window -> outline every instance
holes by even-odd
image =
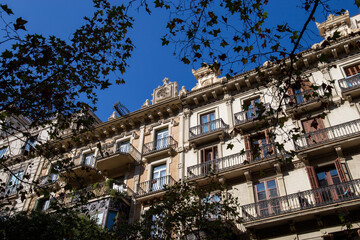
[[[257,98],[256,99],[250,100],[244,102],[245,108],[245,109],[249,109],[246,112],[246,118],[247,120],[251,120],[257,117],[258,115],[256,111],[258,110],[257,106],[259,105],[261,99]]]
[[[305,133],[309,133],[306,137],[306,141],[308,145],[312,145],[320,143],[325,141],[329,138],[328,137],[326,130],[322,130],[325,129],[323,121],[321,118],[314,118],[304,121],[302,121],[303,131],[304,129]]]
[[[13,173],[10,178],[8,182],[5,190],[5,194],[7,195],[11,195],[17,193],[17,189],[23,176],[24,172],[24,170],[19,170],[21,171],[13,172]]]
[[[311,82],[309,81],[304,81],[299,84],[294,84],[293,87],[289,88],[288,93],[290,100],[289,104],[292,105],[297,104],[301,104],[306,102],[313,98],[313,90],[311,87]]]
[[[0,150],[0,158],[3,158],[5,155],[7,151],[7,147],[2,147]]]
[[[129,153],[130,142],[128,141],[124,141],[126,142],[120,142],[117,147],[118,151],[122,153]]]
[[[214,130],[216,126],[214,121],[215,119],[215,113],[213,112],[209,113],[208,113],[201,116],[201,133],[205,133],[210,132]]]
[[[250,135],[244,136],[245,149],[248,161],[252,161],[264,159],[268,157],[271,157],[275,152],[275,150],[273,146],[272,141],[269,135],[269,131],[267,130],[263,132],[255,135]]]
[[[125,191],[124,186],[124,176],[123,176],[116,178],[112,185],[112,189],[113,189],[118,192],[121,193]]]
[[[104,212],[97,212],[93,214],[92,214],[90,218],[96,222],[96,224],[100,225],[101,226],[103,222]]]
[[[154,191],[161,190],[167,182],[166,181],[166,164],[162,164],[164,165],[157,166],[153,168],[152,181],[152,191]]]
[[[48,198],[39,198],[36,203],[35,210],[40,211],[46,211],[50,208],[51,200]]]
[[[221,197],[220,198],[219,194],[212,194],[205,198],[203,200],[203,204],[205,205],[205,209],[207,209],[206,217],[209,219],[217,219],[221,217],[221,205],[220,207]]]
[[[213,160],[214,160],[218,158],[218,155],[217,146],[214,146],[209,148],[203,149],[201,151],[201,159],[202,165],[203,165],[201,170],[202,172],[202,174],[207,174],[216,170],[216,168],[215,164]]]
[[[83,160],[83,164],[89,166],[93,166],[94,164],[94,153],[88,153],[84,155]]]
[[[279,196],[276,181],[274,180],[267,180],[269,181],[261,182],[255,185],[256,194],[256,198],[259,203],[258,208],[259,213],[261,216],[265,216],[280,212],[280,206],[279,201],[275,200],[271,201],[266,201],[270,199],[276,198]]]
[[[357,64],[347,67],[344,68],[345,73],[347,77],[355,75],[359,73],[360,73],[360,64]]]
[[[24,151],[28,153],[29,152],[34,150],[36,142],[37,142],[37,136],[32,136],[34,137],[30,137],[26,142],[24,147]]]
[[[106,224],[106,227],[111,230],[113,227],[115,223],[117,215],[117,212],[113,211],[110,210],[108,213]]]
[[[169,140],[168,138],[169,134],[168,129],[164,129],[156,131],[156,140],[155,138],[156,144],[156,150],[158,150],[163,149],[168,147]]]

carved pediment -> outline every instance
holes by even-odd
[[[152,104],[155,104],[164,100],[178,96],[178,83],[176,82],[169,82],[169,80],[168,78],[164,78],[163,83],[163,85],[158,87],[159,88],[154,89],[153,96]]]

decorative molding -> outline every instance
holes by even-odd
[[[182,162],[179,162],[178,165],[178,169],[182,169],[183,167],[183,166]]]
[[[178,83],[176,82],[169,82],[169,80],[168,78],[164,78],[163,80],[163,84],[162,86],[158,86],[158,88],[154,89],[152,96],[153,95],[152,105],[153,104],[155,104],[164,100],[178,96]]]

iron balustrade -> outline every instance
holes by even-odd
[[[261,201],[246,205],[241,206],[241,213],[243,222],[248,222],[289,213],[296,212],[319,207],[352,200],[360,198],[360,179],[350,181],[338,184],[300,192],[284,196]]]
[[[265,116],[269,113],[270,105],[271,104],[267,103],[262,106],[264,107],[259,106],[259,107],[252,108],[245,111],[239,112],[235,114],[234,113],[235,123],[236,125],[244,123],[250,121],[257,120],[257,119],[261,113],[261,116]]]
[[[360,133],[360,118],[349,122],[322,129],[312,132],[307,133],[302,135],[294,142],[296,151],[298,150],[306,148],[320,144],[329,142],[343,138],[358,134]]]
[[[267,159],[275,157],[280,156],[276,148],[275,144],[269,144],[250,150],[248,150],[243,153],[238,153],[220,158],[209,161],[204,162],[187,168],[188,176],[189,179],[205,176],[211,173],[217,173],[236,168],[244,165],[250,163]]]
[[[177,182],[169,175],[162,177],[139,183],[138,186],[138,190],[137,192],[138,196],[146,195],[152,193],[157,192],[163,190],[165,186],[171,186],[175,184]]]
[[[352,76],[339,80],[339,85],[342,91],[348,91],[356,87],[359,87],[360,85],[360,74],[357,74]]]
[[[141,153],[130,143],[125,144],[127,145],[126,147],[122,146],[122,147],[117,146],[114,152],[110,153],[106,152],[102,155],[97,156],[97,160],[115,155],[120,153],[123,154],[128,154],[133,157],[134,160],[138,162],[141,160]],[[108,149],[113,147],[115,145],[113,144],[107,147]]]
[[[318,88],[317,90],[312,89],[293,94],[285,98],[285,105],[288,107],[292,107],[316,101],[320,98],[318,97],[324,96],[324,92],[322,88]]]
[[[198,125],[189,129],[190,139],[196,137],[210,133],[214,131],[220,130],[223,129],[223,130],[228,129],[229,126],[226,123],[225,125],[224,121],[220,118],[209,122]]]
[[[177,146],[177,141],[175,140],[170,136],[167,137],[158,139],[152,142],[146,143],[143,148],[143,154],[147,154],[155,152],[169,148],[176,148]]]
[[[45,186],[50,185],[54,183],[58,180],[58,174],[48,174],[50,175],[46,175],[39,178],[39,185],[41,186]]]

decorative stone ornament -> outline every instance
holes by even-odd
[[[178,96],[178,83],[176,82],[169,82],[169,80],[168,78],[164,78],[163,80],[163,84],[162,86],[158,86],[158,88],[154,89],[152,96],[153,96],[152,104],[156,104],[157,103],[165,100],[171,98]]]
[[[149,100],[147,98],[146,100],[142,106],[141,108],[149,107],[151,105]]]
[[[196,70],[193,69],[192,72],[194,76],[198,82],[194,88],[191,89],[194,90],[202,88],[206,86],[211,85],[218,82],[221,82],[221,78],[218,78],[219,74],[220,76],[220,71],[216,71],[212,69],[207,65],[204,66]]]

